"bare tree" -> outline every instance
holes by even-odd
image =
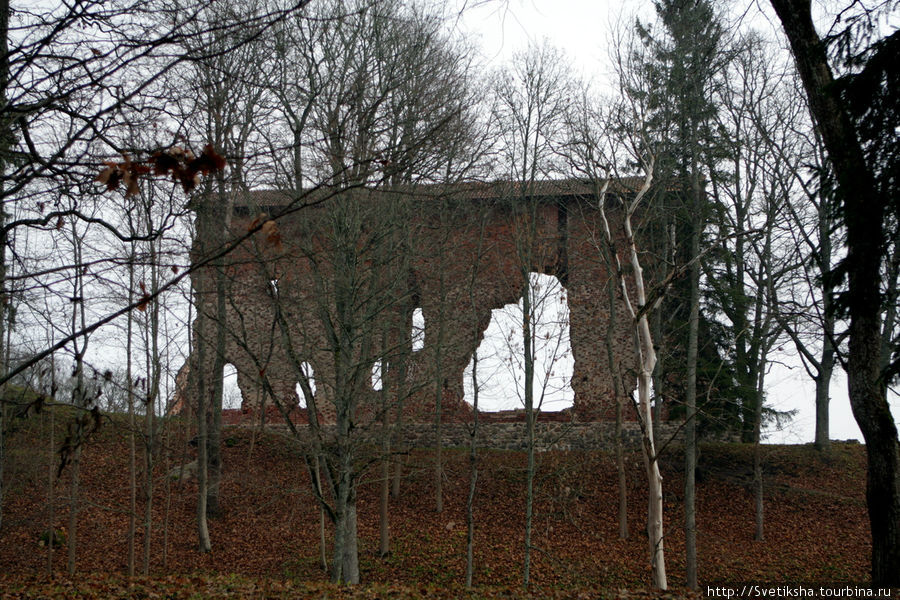
[[[306,399],[310,442],[306,459],[317,501],[335,527],[331,576],[335,582],[358,583],[359,571],[355,492],[368,460],[362,435],[373,428],[384,429],[386,404],[409,392],[398,385],[395,367],[410,353],[403,343],[409,336],[384,335],[408,321],[410,222],[419,183],[456,178],[466,163],[449,164],[455,148],[463,146],[470,118],[465,57],[449,42],[440,20],[396,3],[385,4],[328,2],[317,6],[301,32],[292,32],[286,21],[276,35],[305,41],[295,50],[304,76],[301,87],[278,91],[281,122],[273,118],[267,140],[290,138],[291,145],[266,149],[294,167],[282,170],[290,190],[267,194],[281,203],[277,208],[255,206],[252,193],[241,197],[251,216],[236,223],[229,233],[232,239],[254,228],[253,221],[265,224],[247,248],[259,286],[237,286],[228,281],[226,320],[230,324],[224,353],[241,348],[239,380],[251,369],[260,374],[253,376],[288,419],[296,396],[285,388],[284,376],[265,370],[269,354],[286,360]],[[263,293],[274,312],[273,322],[265,323],[242,307],[243,300]],[[271,328],[273,335],[268,342],[246,335],[262,326]],[[381,394],[372,388],[373,364],[383,377]],[[295,108],[305,114],[299,122],[290,115]],[[300,220],[287,216],[305,206]],[[315,374],[315,392],[304,364]],[[334,428],[322,426],[325,419],[334,419]],[[207,352],[212,351],[211,338],[206,338]]]
[[[264,14],[271,9],[267,3],[237,6],[231,2],[208,7],[200,16],[195,35],[186,46],[187,54],[198,57],[175,90],[187,98],[181,107],[181,120],[194,135],[207,141],[228,163],[228,172],[219,172],[214,181],[207,180],[202,190],[203,199],[197,202],[197,236],[207,242],[227,239],[234,196],[249,188],[254,152],[253,140],[258,137],[259,121],[263,121],[264,71],[257,66],[264,61],[266,46],[264,39],[267,24],[240,32],[247,42],[234,49],[231,28],[218,25],[239,24],[249,14]],[[198,318],[211,320],[209,335],[214,335],[213,355],[207,357],[208,364],[197,365],[201,376],[208,378],[210,403],[207,407],[209,479],[207,510],[212,517],[222,516],[220,489],[223,466],[221,460],[221,419],[226,336],[226,258],[220,255],[214,258],[215,274],[208,278],[196,277],[191,279],[198,288],[202,303],[198,308]],[[210,247],[195,249],[197,263],[207,254],[217,254],[222,246],[214,242]]]
[[[882,350],[881,269],[888,232],[884,223],[896,224],[890,220],[896,182],[880,175],[896,164],[896,61],[887,58],[896,56],[900,33],[895,32],[885,39],[878,39],[876,22],[868,11],[851,20],[837,40],[844,40],[843,57],[861,70],[849,73],[840,86],[835,82],[835,62],[829,58],[827,46],[813,24],[809,0],[772,0],[772,4],[784,28],[819,131],[832,166],[847,237],[848,254],[840,268],[847,275],[848,293],[842,298],[850,323],[846,366],[851,407],[865,439],[868,459],[867,499],[872,535],[872,579],[874,585],[900,584],[900,443],[887,399]],[[862,47],[853,43],[855,39],[863,39]]]
[[[100,278],[95,274],[123,257],[117,254],[74,260],[70,252],[53,258],[52,264],[34,261],[47,237],[69,226],[94,244],[103,236],[129,242],[114,211],[97,193],[124,184],[128,198],[135,196],[138,188],[137,154],[173,143],[171,132],[164,133],[166,103],[159,91],[162,78],[188,57],[176,50],[198,34],[193,26],[204,3],[174,7],[159,2],[114,2],[26,7],[14,11],[7,1],[0,6],[0,36],[4,42],[0,66],[0,141],[0,200],[3,206],[0,218],[0,356],[7,355],[10,343],[21,343],[20,335],[29,335],[27,327],[20,328],[11,339],[9,321],[13,288],[49,290],[70,279],[81,291],[70,295],[82,313],[76,321],[78,328],[56,337],[51,347],[37,348],[29,359],[0,374],[1,384],[56,350],[73,346],[75,355],[83,355],[87,335],[136,308],[143,298],[123,308],[88,292]],[[122,142],[134,113],[154,114],[159,138],[150,148],[134,148]],[[230,25],[215,24],[221,31],[239,32],[245,26],[263,29],[297,7],[288,5],[275,11],[247,15]],[[228,51],[246,43],[246,37],[234,36],[227,48],[199,48],[199,55]],[[39,311],[29,308],[21,314],[41,325]],[[185,272],[162,281],[160,288],[175,285]],[[126,169],[103,166],[102,162],[119,159]],[[19,264],[14,281],[8,278],[10,264]],[[156,239],[161,231],[152,231],[135,239]],[[99,172],[103,174],[98,186],[93,183]],[[194,182],[183,180],[182,185],[188,189]],[[78,448],[72,448],[73,462],[79,453]],[[17,237],[30,243],[14,244]],[[74,532],[70,552],[76,548]],[[74,436],[76,446],[84,439]]]
[[[497,119],[501,124],[501,150],[512,187],[509,193],[512,209],[516,256],[523,293],[521,314],[524,381],[522,398],[524,403],[528,462],[526,476],[525,541],[523,575],[523,586],[528,587],[530,580],[535,466],[535,421],[537,409],[535,389],[534,293],[531,272],[542,262],[539,226],[541,205],[536,187],[537,182],[547,177],[552,170],[553,144],[562,127],[568,82],[561,54],[545,42],[542,46],[534,45],[514,56],[508,71],[502,73],[497,85]]]
[[[473,419],[469,432],[469,486],[466,502],[466,560],[465,583],[467,589],[471,589],[473,581],[474,570],[475,526],[474,507],[478,480],[477,440],[479,428],[479,396],[481,384],[478,379],[478,371],[479,355],[477,347],[472,356],[471,369],[471,380]],[[477,317],[479,310],[475,293],[475,283],[478,277],[478,268],[481,262],[477,261],[472,265],[469,283],[470,306],[473,316],[472,321],[473,325],[472,338],[476,342],[481,339],[482,333]],[[483,254],[485,238],[484,231],[487,214],[487,210],[482,216],[478,233],[478,248],[476,254],[479,258]]]
[[[93,213],[84,208],[102,186],[90,185],[101,169],[101,161],[118,158],[127,164],[136,154],[116,133],[128,129],[129,111],[136,108],[158,116],[166,108],[158,93],[161,78],[187,58],[175,50],[195,34],[194,24],[202,3],[175,7],[127,1],[88,5],[35,7],[15,12],[12,30],[8,3],[1,7],[2,36],[7,49],[2,58],[3,108],[3,181],[2,198],[5,218],[0,229],[5,251],[19,231],[53,231],[59,220],[74,217],[90,228],[91,234],[124,237],[106,212]],[[244,26],[265,27],[297,7],[288,6],[271,12],[254,14],[227,28],[236,32]],[[123,182],[132,196],[138,183],[132,171],[109,169],[101,182],[111,189]],[[93,304],[97,311],[87,326],[96,328],[119,317],[118,308],[101,316],[98,302]],[[34,246],[20,247],[16,256],[6,252],[4,265],[27,258]],[[59,204],[53,200],[59,191],[78,196],[81,203]],[[71,261],[60,261],[56,274],[72,274]],[[40,270],[21,273],[20,282],[36,277]],[[33,356],[34,362],[49,354],[53,349],[42,349]],[[246,38],[236,36],[228,50],[246,43]],[[160,145],[173,142],[157,120],[160,137],[169,137]],[[55,344],[60,348],[73,340],[59,338]],[[10,286],[5,274],[0,284],[5,290]],[[164,11],[166,19],[157,18]],[[17,369],[28,368],[24,362]]]
[[[642,434],[643,453],[649,492],[647,529],[653,586],[659,589],[667,589],[664,548],[663,521],[663,491],[654,432],[651,399],[652,379],[656,358],[649,318],[653,310],[658,308],[665,291],[664,285],[654,289],[648,294],[643,275],[643,270],[632,224],[632,218],[651,189],[656,157],[646,135],[647,111],[640,94],[629,95],[627,86],[623,86],[623,98],[605,112],[590,109],[590,103],[583,103],[581,111],[576,111],[570,116],[567,151],[570,167],[589,182],[593,190],[592,197],[600,218],[600,239],[614,266],[614,275],[618,284],[619,298],[633,322],[636,348],[634,370],[637,374],[637,411]],[[638,189],[633,189],[610,177],[610,173],[621,173],[616,166],[619,161],[638,165],[643,174]],[[620,223],[622,232],[614,234],[611,223]],[[617,210],[612,215],[606,211],[611,206]],[[626,260],[630,268],[627,275],[624,264]]]
[[[781,93],[775,98],[777,119],[781,126],[776,129],[759,127],[771,158],[767,169],[786,201],[783,207],[784,228],[791,239],[794,269],[783,277],[781,285],[771,287],[774,316],[797,350],[805,370],[815,384],[815,447],[822,451],[830,447],[829,423],[830,385],[845,331],[839,331],[835,300],[840,290],[840,282],[834,274],[836,257],[843,233],[836,215],[837,206],[830,171],[821,138],[812,125],[802,87],[794,75],[781,88]]]
[[[126,352],[125,356],[126,364],[126,388],[129,434],[129,520],[127,538],[127,573],[129,577],[133,577],[135,573],[135,544],[137,500],[136,463],[135,420],[135,406],[134,381],[132,371],[133,345],[133,326],[134,322],[133,313],[129,312],[126,321]],[[133,243],[128,263],[128,285],[127,302],[131,304],[135,287],[135,251]]]
[[[780,91],[790,82],[788,73],[767,56],[766,44],[759,35],[752,32],[736,40],[729,65],[727,82],[718,88],[720,110],[716,119],[720,136],[721,156],[716,162],[709,158],[709,169],[712,174],[710,195],[717,210],[713,227],[717,233],[711,245],[719,247],[719,260],[705,262],[710,299],[728,320],[735,347],[734,373],[742,405],[752,410],[743,410],[743,435],[755,444],[754,458],[757,540],[763,539],[763,477],[759,445],[765,412],[763,407],[768,358],[783,332],[777,313],[773,291],[783,286],[786,277],[797,269],[797,253],[780,223],[791,200],[785,182],[791,169],[790,164],[773,152],[769,141],[786,139],[799,123],[790,121],[796,110]]]
[[[648,514],[648,531],[654,587],[667,590],[663,541],[662,478],[659,471],[658,460],[653,433],[652,414],[650,402],[652,373],[655,361],[655,354],[647,314],[648,305],[642,274],[642,269],[631,225],[631,218],[650,186],[654,166],[652,156],[644,165],[647,173],[642,187],[624,207],[623,226],[626,243],[626,250],[632,269],[636,294],[635,301],[637,308],[631,301],[623,269],[605,212],[606,192],[607,187],[601,189],[598,202],[610,251],[616,260],[621,296],[634,320],[638,342],[638,401],[641,409],[644,455],[648,478],[650,498]]]

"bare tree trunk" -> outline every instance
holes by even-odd
[[[474,517],[473,510],[478,476],[477,461],[477,454],[478,412],[479,390],[477,377],[478,359],[477,348],[473,354],[472,361],[473,407],[473,425],[470,435],[469,457],[470,473],[469,489],[467,497],[466,510],[467,533],[466,540],[466,589],[471,589],[472,585],[474,566]]]
[[[67,534],[67,572],[70,577],[74,575],[76,564],[77,540],[77,524],[80,476],[81,445],[79,442],[74,451],[71,467],[69,498],[69,510]]]
[[[0,257],[0,316],[0,357],[8,355],[8,348],[3,348],[4,338],[4,329],[10,295],[7,289],[6,255],[7,237],[6,228],[7,214],[4,206],[0,206]],[[10,11],[9,0],[0,0],[0,105],[7,106],[7,97],[6,92],[9,82],[9,21]],[[5,489],[4,485],[5,441],[6,410],[2,395],[7,387],[3,384],[0,388],[0,526],[2,526]],[[10,141],[14,139],[9,120],[5,120],[0,131],[0,193],[3,192]],[[0,375],[6,376],[7,361],[3,360],[0,366]]]
[[[132,365],[133,343],[133,314],[130,310],[127,315],[126,340],[126,390],[128,406],[129,424],[129,514],[128,539],[128,562],[127,569],[128,577],[133,577],[135,573],[135,543],[136,521],[136,498],[137,494],[136,471],[136,461],[135,420]],[[133,300],[134,278],[134,252],[129,263],[129,282],[128,303],[131,304]]]
[[[153,477],[154,418],[153,411],[153,402],[151,398],[145,405],[145,430],[144,467],[145,471],[144,494],[145,505],[144,510],[144,520],[143,527],[144,531],[142,569],[142,575],[149,575],[149,567],[152,532]]]
[[[763,502],[764,496],[764,490],[762,464],[761,457],[761,446],[758,439],[754,444],[753,474],[755,509],[755,526],[754,541],[764,541],[764,506]]]
[[[152,534],[152,515],[154,484],[153,476],[154,464],[154,451],[156,447],[155,416],[156,403],[159,397],[161,372],[159,345],[159,323],[160,303],[158,299],[149,306],[146,349],[147,394],[145,401],[145,505],[142,574],[149,575]],[[159,276],[158,255],[155,241],[151,241],[149,250],[151,287],[152,292],[156,293],[159,288]],[[151,214],[148,207],[147,218],[147,230],[152,231]]]
[[[4,431],[6,424],[6,405],[2,397],[5,393],[5,385],[0,386],[0,528],[2,528],[4,498],[5,492],[5,488],[3,484],[4,476],[5,452],[5,438]],[[2,336],[2,331],[0,331],[0,336]],[[4,243],[1,239],[0,243]],[[0,260],[4,260],[1,256]]]
[[[325,520],[326,516],[324,507],[320,503],[319,508],[319,558],[320,566],[323,571],[328,572],[328,567],[326,545],[326,527]],[[316,458],[314,470],[314,474],[316,481],[317,489],[322,490],[322,485],[320,471],[320,462]]]
[[[172,477],[165,477],[164,489],[165,499],[162,532],[163,537],[162,548],[162,568],[165,572],[168,566],[168,557],[169,525],[171,510],[171,485]],[[163,437],[161,441],[161,446],[164,450],[164,464],[163,473],[169,473],[172,467],[171,462],[171,455],[170,451],[172,421],[168,420],[166,425],[163,429]]]
[[[442,413],[441,400],[442,392],[438,383],[438,390],[436,394],[435,429],[435,442],[436,446],[435,451],[434,479],[435,483],[435,511],[439,513],[443,512],[443,493],[442,489],[443,477],[442,438]]]
[[[216,343],[216,358],[213,364],[213,390],[210,409],[210,424],[208,434],[208,448],[209,486],[207,490],[207,500],[209,515],[215,518],[222,517],[222,510],[220,494],[222,467],[221,451],[222,415],[222,402],[224,387],[224,367],[225,325],[224,321],[225,307],[224,291],[220,297],[217,289],[217,306],[221,307],[217,310]]]
[[[821,451],[827,451],[830,447],[829,409],[830,403],[830,385],[833,373],[833,349],[831,349],[832,359],[825,358],[826,350],[823,350],[821,368],[815,379],[815,390],[816,424],[814,446]],[[827,339],[824,343],[830,345]],[[830,361],[826,367],[826,360]]]
[[[198,501],[197,512],[199,547],[200,552],[205,553],[211,551],[211,545],[207,521],[207,455],[206,443],[207,439],[207,428],[205,415],[206,405],[204,394],[199,394],[198,435],[198,456],[197,460],[198,478]]]
[[[534,413],[526,411],[527,460],[526,483],[525,531],[524,548],[525,552],[523,572],[523,585],[526,589],[530,583],[531,552],[532,546],[533,512],[534,500],[535,458],[534,424],[535,418]]]
[[[381,404],[381,440],[382,446],[381,450],[380,471],[381,478],[380,485],[379,530],[379,556],[385,558],[390,552],[389,511],[390,479],[391,431],[389,423],[388,389],[389,384],[393,384],[393,378],[387,375],[389,367],[383,357],[381,367],[381,388],[380,392]],[[382,339],[382,357],[387,354],[387,332],[383,330]]]
[[[342,486],[338,483],[337,490],[338,496],[335,500],[334,538],[331,579],[332,583],[345,583],[345,575],[343,570],[345,557],[344,547],[347,542],[347,500],[344,496]]]
[[[136,479],[136,446],[134,429],[135,425],[133,406],[129,400],[129,518],[127,538],[127,574],[129,578],[135,576],[135,543],[136,521],[136,492],[137,488]]]
[[[346,532],[346,539],[343,571],[345,575],[345,582],[351,584],[360,584],[360,577],[358,555],[358,541],[356,501],[354,497],[348,507],[348,526]]]
[[[215,276],[215,353],[213,362],[212,385],[213,385],[210,410],[211,416],[208,433],[208,446],[209,485],[207,491],[207,507],[209,516],[217,518],[222,516],[220,493],[222,472],[221,445],[222,423],[222,406],[224,390],[224,377],[227,316],[227,287],[224,256],[220,256],[214,260]],[[219,173],[216,181],[218,193],[214,206],[206,209],[211,211],[211,221],[208,225],[216,235],[215,239],[226,240],[229,235],[233,202],[225,185],[223,174]]]
[[[820,261],[822,273],[823,315],[823,331],[822,340],[823,344],[817,376],[815,379],[816,409],[815,447],[822,452],[830,447],[829,416],[830,397],[829,393],[835,360],[834,338],[835,334],[835,320],[832,296],[834,292],[830,272],[832,248],[830,233],[831,215],[827,213],[834,208],[823,199],[819,207]]]
[[[524,357],[524,389],[527,456],[526,487],[524,561],[523,574],[523,584],[526,589],[530,582],[531,550],[535,468],[535,415],[533,382],[534,374],[534,342],[532,332],[532,292],[529,273],[526,266],[523,300],[523,317],[522,326]],[[529,237],[534,240],[534,235]]]
[[[654,406],[654,425],[657,429],[653,432],[655,437],[659,436],[659,427],[662,421],[662,414],[665,383],[665,375],[663,358],[666,352],[665,345],[666,341],[663,332],[663,310],[656,310],[652,316],[652,336],[658,347],[657,360],[653,374],[653,385],[655,401]],[[675,265],[675,245],[674,234],[670,235],[670,226],[667,218],[663,225],[665,259],[661,261],[661,271],[659,275],[659,282],[665,281],[668,276],[668,265]],[[671,224],[673,230],[675,224]]]
[[[687,410],[684,452],[685,456],[685,487],[684,494],[685,516],[685,541],[687,586],[694,591],[698,588],[697,557],[695,496],[696,488],[695,480],[697,451],[696,430],[696,406],[695,402],[688,405]]]
[[[406,383],[408,368],[409,352],[412,347],[412,314],[407,305],[404,309],[403,320],[400,329],[400,343],[403,349],[396,362],[397,366],[396,372],[397,390],[394,427],[395,434],[394,445],[395,457],[393,461],[393,469],[391,489],[391,498],[395,500],[399,498],[403,466],[401,457],[404,449],[402,444],[403,432],[403,412],[405,398],[409,392]]]
[[[809,0],[770,0],[785,30],[809,101],[810,110],[816,120],[835,173],[847,232],[848,313],[850,318],[847,372],[851,407],[865,439],[868,462],[867,500],[872,538],[872,584],[877,586],[900,585],[900,442],[887,399],[880,358],[880,299],[882,250],[884,239],[883,222],[888,199],[879,194],[872,171],[867,164],[861,143],[834,80],[825,46],[814,27]]]
[[[226,334],[226,300],[224,256],[218,256],[212,262],[212,275],[207,271],[197,284],[196,306],[197,310],[197,390],[202,409],[198,414],[198,484],[204,499],[198,502],[198,523],[200,552],[210,551],[210,544],[207,519],[220,514],[219,487],[221,472],[221,417]],[[210,251],[209,242],[222,243],[229,234],[232,202],[220,174],[217,180],[217,195],[209,185],[205,196],[196,207],[197,251],[199,257],[206,257]],[[212,363],[212,373],[208,372],[208,363]],[[213,354],[210,360],[206,353],[211,350]],[[210,344],[211,332],[216,342]]]
[[[401,453],[401,448],[397,447],[397,456],[394,462],[394,468],[392,480],[391,495],[391,499],[399,499],[401,486],[401,481],[403,469],[402,461],[400,457]],[[398,437],[403,435],[403,398],[398,398],[397,403],[395,425]]]
[[[74,575],[76,566],[77,538],[77,521],[79,509],[80,477],[81,445],[79,444],[74,451],[71,466],[71,472],[67,545],[67,572],[70,577]]]
[[[201,306],[202,299],[198,297],[197,301],[198,311],[197,328],[198,332],[196,348],[197,356],[197,366],[190,371],[189,376],[196,377],[196,386],[198,407],[196,415],[198,432],[197,437],[198,500],[197,507],[198,546],[201,553],[205,553],[211,551],[211,543],[208,529],[207,514],[208,467],[207,456],[208,441],[207,426],[207,390],[205,373],[202,372],[205,367],[205,348],[206,344],[204,340],[206,319]]]
[[[641,409],[644,416],[645,423],[643,440],[645,465],[647,471],[649,488],[648,531],[648,542],[651,555],[652,577],[654,587],[663,590],[667,589],[667,583],[664,558],[663,509],[662,477],[659,470],[658,459],[652,434],[652,418],[650,402],[650,391],[652,366],[648,367],[652,361],[648,361],[645,356],[644,364],[639,377],[639,394]],[[642,337],[649,341],[649,327],[644,316],[642,327],[648,330]],[[645,354],[648,349],[643,342],[642,346]]]
[[[50,429],[48,447],[50,450],[48,474],[48,505],[49,509],[48,522],[48,530],[50,533],[50,543],[48,544],[47,563],[47,576],[53,578],[53,561],[56,539],[55,508],[55,485],[54,462],[55,454],[54,450],[55,440],[55,412],[52,408],[50,411]],[[51,389],[55,390],[55,373],[51,376],[54,381],[52,385]],[[55,364],[51,360],[51,369],[55,370]],[[55,391],[51,394],[55,397]]]
[[[358,584],[360,580],[357,540],[356,495],[352,480],[351,459],[348,448],[339,448],[339,469],[337,487],[334,556],[332,568],[332,582],[344,584]],[[338,415],[339,438],[338,445],[342,446],[349,443],[347,416]]]
[[[338,520],[343,522],[339,529],[341,533],[341,543],[335,545],[335,553],[332,580],[336,583],[355,585],[360,583],[359,564],[358,560],[356,503],[354,498],[347,502],[344,516]]]
[[[755,504],[755,528],[754,541],[764,541],[764,487],[761,450],[761,436],[762,402],[764,390],[765,357],[762,357],[759,365],[757,392],[758,400],[756,404],[754,430],[754,450],[753,473]]]
[[[637,344],[637,359],[639,410],[642,420],[642,439],[644,461],[648,479],[648,517],[647,526],[653,586],[662,590],[667,589],[664,553],[663,518],[663,500],[662,479],[659,469],[654,439],[650,392],[656,357],[646,311],[647,303],[642,270],[631,224],[631,216],[649,189],[652,181],[654,164],[652,159],[645,165],[647,174],[640,190],[626,208],[623,218],[623,227],[636,293],[637,306],[642,310],[638,313],[631,301],[623,270],[605,212],[605,200],[608,180],[596,196],[604,232],[610,255],[615,261],[621,296],[634,321]]]
[[[627,511],[627,482],[624,459],[623,424],[623,396],[620,391],[619,373],[616,367],[613,343],[616,319],[615,284],[614,278],[610,277],[607,283],[609,314],[605,341],[608,366],[613,385],[613,397],[615,404],[615,443],[618,497],[618,524],[619,538],[624,540],[629,538]],[[604,252],[604,259],[607,266],[608,272],[612,273],[614,269],[612,258]]]
[[[6,425],[6,404],[3,400],[3,395],[5,395],[6,385],[0,386],[0,531],[2,531],[3,509],[5,490],[3,483],[4,479],[4,466],[6,458],[5,447],[5,437],[4,432]],[[0,336],[2,336],[2,331],[0,331]]]
[[[390,554],[389,513],[390,471],[390,460],[386,455],[381,461],[380,505],[379,528],[379,556],[383,558]],[[386,444],[388,454],[389,452],[389,444]]]
[[[154,464],[153,458],[154,438],[154,415],[153,387],[151,371],[150,341],[155,335],[154,329],[148,322],[146,341],[145,367],[147,376],[144,401],[144,482],[143,486],[144,494],[143,541],[142,574],[146,576],[149,572],[149,564],[152,535],[153,468]],[[155,301],[154,307],[158,305]]]
[[[70,577],[74,575],[76,566],[77,538],[77,519],[80,507],[80,467],[83,443],[82,426],[79,422],[76,426],[78,429],[71,467],[70,502],[70,508],[68,524],[67,572]],[[80,349],[76,340],[73,349],[75,356],[75,389],[73,393],[73,402],[77,408],[86,408],[87,395],[84,383],[84,356],[87,349],[87,339],[83,339]],[[82,300],[74,303],[71,324],[73,333],[79,330],[78,322],[80,317],[80,329],[84,329],[86,325],[83,276],[80,268],[76,268],[74,282],[74,297]],[[72,226],[74,256],[76,265],[82,265],[82,254],[81,239],[74,224]]]
[[[220,498],[220,490],[222,470],[221,450],[222,408],[222,401],[224,389],[224,379],[226,331],[226,308],[225,277],[223,259],[218,259],[216,267],[216,317],[215,358],[213,362],[213,369],[212,378],[213,386],[210,410],[211,419],[208,434],[208,448],[209,486],[207,490],[207,504],[209,515],[214,518],[220,517],[222,513]]]
[[[616,441],[616,458],[618,493],[618,524],[619,538],[626,541],[629,537],[629,533],[627,509],[628,502],[627,495],[627,481],[624,460],[623,425],[623,404],[621,396],[616,398],[616,429],[615,433]]]
[[[693,262],[689,270],[690,284],[690,307],[688,328],[685,402],[686,406],[684,455],[685,459],[685,478],[684,491],[686,572],[687,586],[693,590],[698,590],[695,497],[695,483],[697,448],[696,418],[698,341],[699,323],[700,283],[700,270],[699,259],[702,222],[700,218],[701,210],[701,196],[696,165],[694,163],[691,176],[694,204],[691,240],[691,258]]]
[[[442,399],[443,393],[442,364],[443,360],[442,351],[444,340],[444,322],[445,316],[442,301],[439,310],[437,342],[435,348],[434,366],[435,378],[435,456],[434,473],[435,495],[435,511],[440,514],[443,510],[443,493],[442,489],[443,477],[442,450]],[[440,281],[440,297],[444,298],[445,290],[443,270],[441,270]],[[441,250],[441,263],[443,263],[443,250]]]

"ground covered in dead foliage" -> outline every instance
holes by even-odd
[[[126,581],[128,514],[128,434],[120,419],[110,419],[85,447],[82,464],[83,498],[77,533],[77,572],[85,574],[73,580],[60,576],[66,566],[66,548],[51,549],[45,542],[52,523],[49,498],[53,498],[53,527],[65,534],[69,504],[68,469],[49,487],[59,457],[50,448],[50,423],[44,414],[22,424],[7,441],[6,491],[0,543],[0,589],[6,597],[48,596],[77,597],[305,597],[467,597],[462,588],[465,565],[465,505],[469,482],[469,459],[464,449],[445,450],[444,512],[434,511],[432,452],[418,449],[404,456],[401,495],[390,506],[392,554],[378,557],[378,470],[375,463],[361,485],[359,503],[360,563],[365,586],[353,591],[330,589],[318,564],[319,518],[300,451],[283,432],[228,428],[224,440],[223,517],[209,521],[214,550],[205,556],[196,551],[196,483],[166,475],[194,458],[189,433],[174,421],[166,430],[155,461],[149,578]],[[751,486],[752,448],[738,445],[709,445],[702,448],[697,496],[700,585],[744,581],[866,584],[870,546],[864,497],[865,456],[863,446],[838,444],[825,456],[807,446],[763,447],[765,471],[765,541],[753,541],[754,513]],[[647,503],[642,457],[636,452],[627,454],[630,539],[618,539],[616,469],[611,452],[548,452],[538,456],[531,593],[536,597],[611,597],[636,595],[649,584],[648,548],[642,525]],[[525,454],[520,452],[480,451],[475,516],[475,597],[530,597],[519,590],[524,538]],[[681,453],[669,450],[663,460],[666,521],[666,554],[670,583],[676,588],[685,584]],[[144,532],[140,516],[137,540],[139,569]],[[57,445],[63,434],[59,421],[54,425]],[[139,489],[138,512],[143,515],[143,496]]]

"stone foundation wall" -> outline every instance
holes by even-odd
[[[536,450],[540,451],[557,450],[590,450],[615,448],[615,424],[607,422],[577,423],[535,423]],[[476,447],[503,450],[523,451],[527,449],[525,423],[489,423],[479,424],[476,440]],[[435,441],[434,425],[426,424],[411,424],[404,427],[402,439],[405,444],[411,447],[434,447]],[[442,425],[442,442],[444,447],[469,447],[471,426],[459,423]],[[641,444],[641,431],[638,423],[626,421],[623,425],[623,441],[627,447],[639,448]],[[659,431],[660,440],[667,440],[677,432],[677,426],[663,423]],[[678,433],[677,440],[681,445],[683,436]]]
[[[615,449],[615,424],[606,422],[582,423],[540,422],[535,425],[536,449],[540,452],[553,450],[558,451],[611,450]],[[475,444],[481,449],[520,451],[526,450],[525,423],[479,423]],[[404,448],[429,448],[435,446],[435,430],[433,424],[419,423],[408,423],[403,425],[401,434],[395,437],[394,446],[396,450],[398,440]],[[468,448],[471,438],[471,424],[461,423],[444,423],[442,427],[442,444],[444,448]],[[683,432],[678,425],[666,423],[659,425],[656,442],[658,448],[673,438],[672,443],[679,446],[683,443]],[[641,431],[638,423],[626,421],[623,425],[623,442],[628,449],[639,449],[641,444]],[[377,428],[370,430],[362,430],[355,433],[357,443],[379,445],[381,432]],[[739,441],[739,436],[727,436],[717,441]],[[297,430],[304,436],[308,430],[306,425],[300,425]],[[333,428],[325,425],[326,439]],[[284,428],[282,424],[273,427]]]

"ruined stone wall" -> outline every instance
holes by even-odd
[[[616,442],[615,423],[603,421],[593,422],[550,421],[535,423],[535,447],[538,452],[551,451],[615,450]],[[488,422],[479,424],[476,436],[476,447],[499,450],[523,451],[527,449],[525,423],[500,423]],[[429,423],[405,423],[395,434],[393,443],[405,448],[433,448],[435,444],[435,427]],[[450,422],[442,425],[441,440],[442,448],[468,448],[471,442],[472,423]],[[674,423],[661,423],[656,428],[658,448],[667,443],[679,448],[683,443],[683,428]],[[622,434],[623,445],[629,449],[640,449],[642,445],[640,424],[632,421],[623,423]],[[379,447],[381,443],[381,428],[376,427],[358,432],[355,438],[357,444]],[[708,437],[706,441],[740,442],[740,435],[735,433]],[[298,427],[300,443],[308,443],[309,428]],[[333,427],[325,426],[323,434],[326,443],[334,437]],[[239,420],[247,425],[252,425],[246,420]],[[282,426],[275,422],[275,428]]]
[[[574,414],[579,421],[614,419],[613,382],[605,341],[611,313],[607,285],[609,274],[601,253],[597,211],[584,198],[584,190],[547,186],[539,196],[535,236],[527,236],[528,213],[495,189],[476,192],[409,195],[401,202],[395,197],[363,193],[339,210],[360,210],[349,215],[362,220],[351,258],[334,239],[339,236],[329,202],[295,211],[240,245],[228,258],[226,361],[235,365],[246,409],[272,404],[273,394],[284,407],[296,407],[300,363],[309,363],[315,374],[316,404],[323,423],[335,422],[334,397],[352,394],[358,411],[354,420],[382,418],[384,406],[393,414],[401,407],[406,420],[430,422],[439,393],[445,409],[464,411],[462,375],[490,320],[491,310],[519,300],[527,271],[556,275],[566,288],[570,315],[570,338],[574,359]],[[378,322],[353,348],[352,363],[361,369],[382,360],[393,365],[385,376],[387,393],[377,392],[369,385],[348,392],[334,353],[338,305],[358,302],[358,323],[368,327],[366,318]],[[232,236],[239,236],[291,199],[272,191],[237,201],[231,223]],[[633,387],[634,341],[631,323],[617,297],[612,315],[615,370]],[[211,268],[200,269],[194,278],[202,320],[215,314]],[[353,261],[360,292],[352,298],[340,298],[333,283],[348,259]],[[425,316],[424,348],[413,352],[410,337],[412,311],[419,306]],[[204,327],[195,327],[195,344],[212,344],[214,326],[210,318]],[[180,392],[184,398],[195,392],[187,383]],[[207,240],[207,247],[214,247],[229,240]]]
[[[563,450],[615,450],[615,424],[610,422],[568,423],[553,422],[545,423],[538,422],[535,426],[535,447],[537,451]],[[528,449],[524,423],[489,423],[479,426],[476,438],[476,447],[504,450],[521,451]],[[425,424],[409,424],[402,429],[402,440],[406,447],[434,447],[434,428]],[[464,424],[452,423],[442,428],[442,445],[446,448],[468,447],[471,439],[470,428]],[[641,431],[638,423],[632,421],[623,424],[623,443],[627,448],[641,449]],[[683,443],[681,432],[675,425],[663,424],[658,430],[659,440],[675,439],[678,444]]]

